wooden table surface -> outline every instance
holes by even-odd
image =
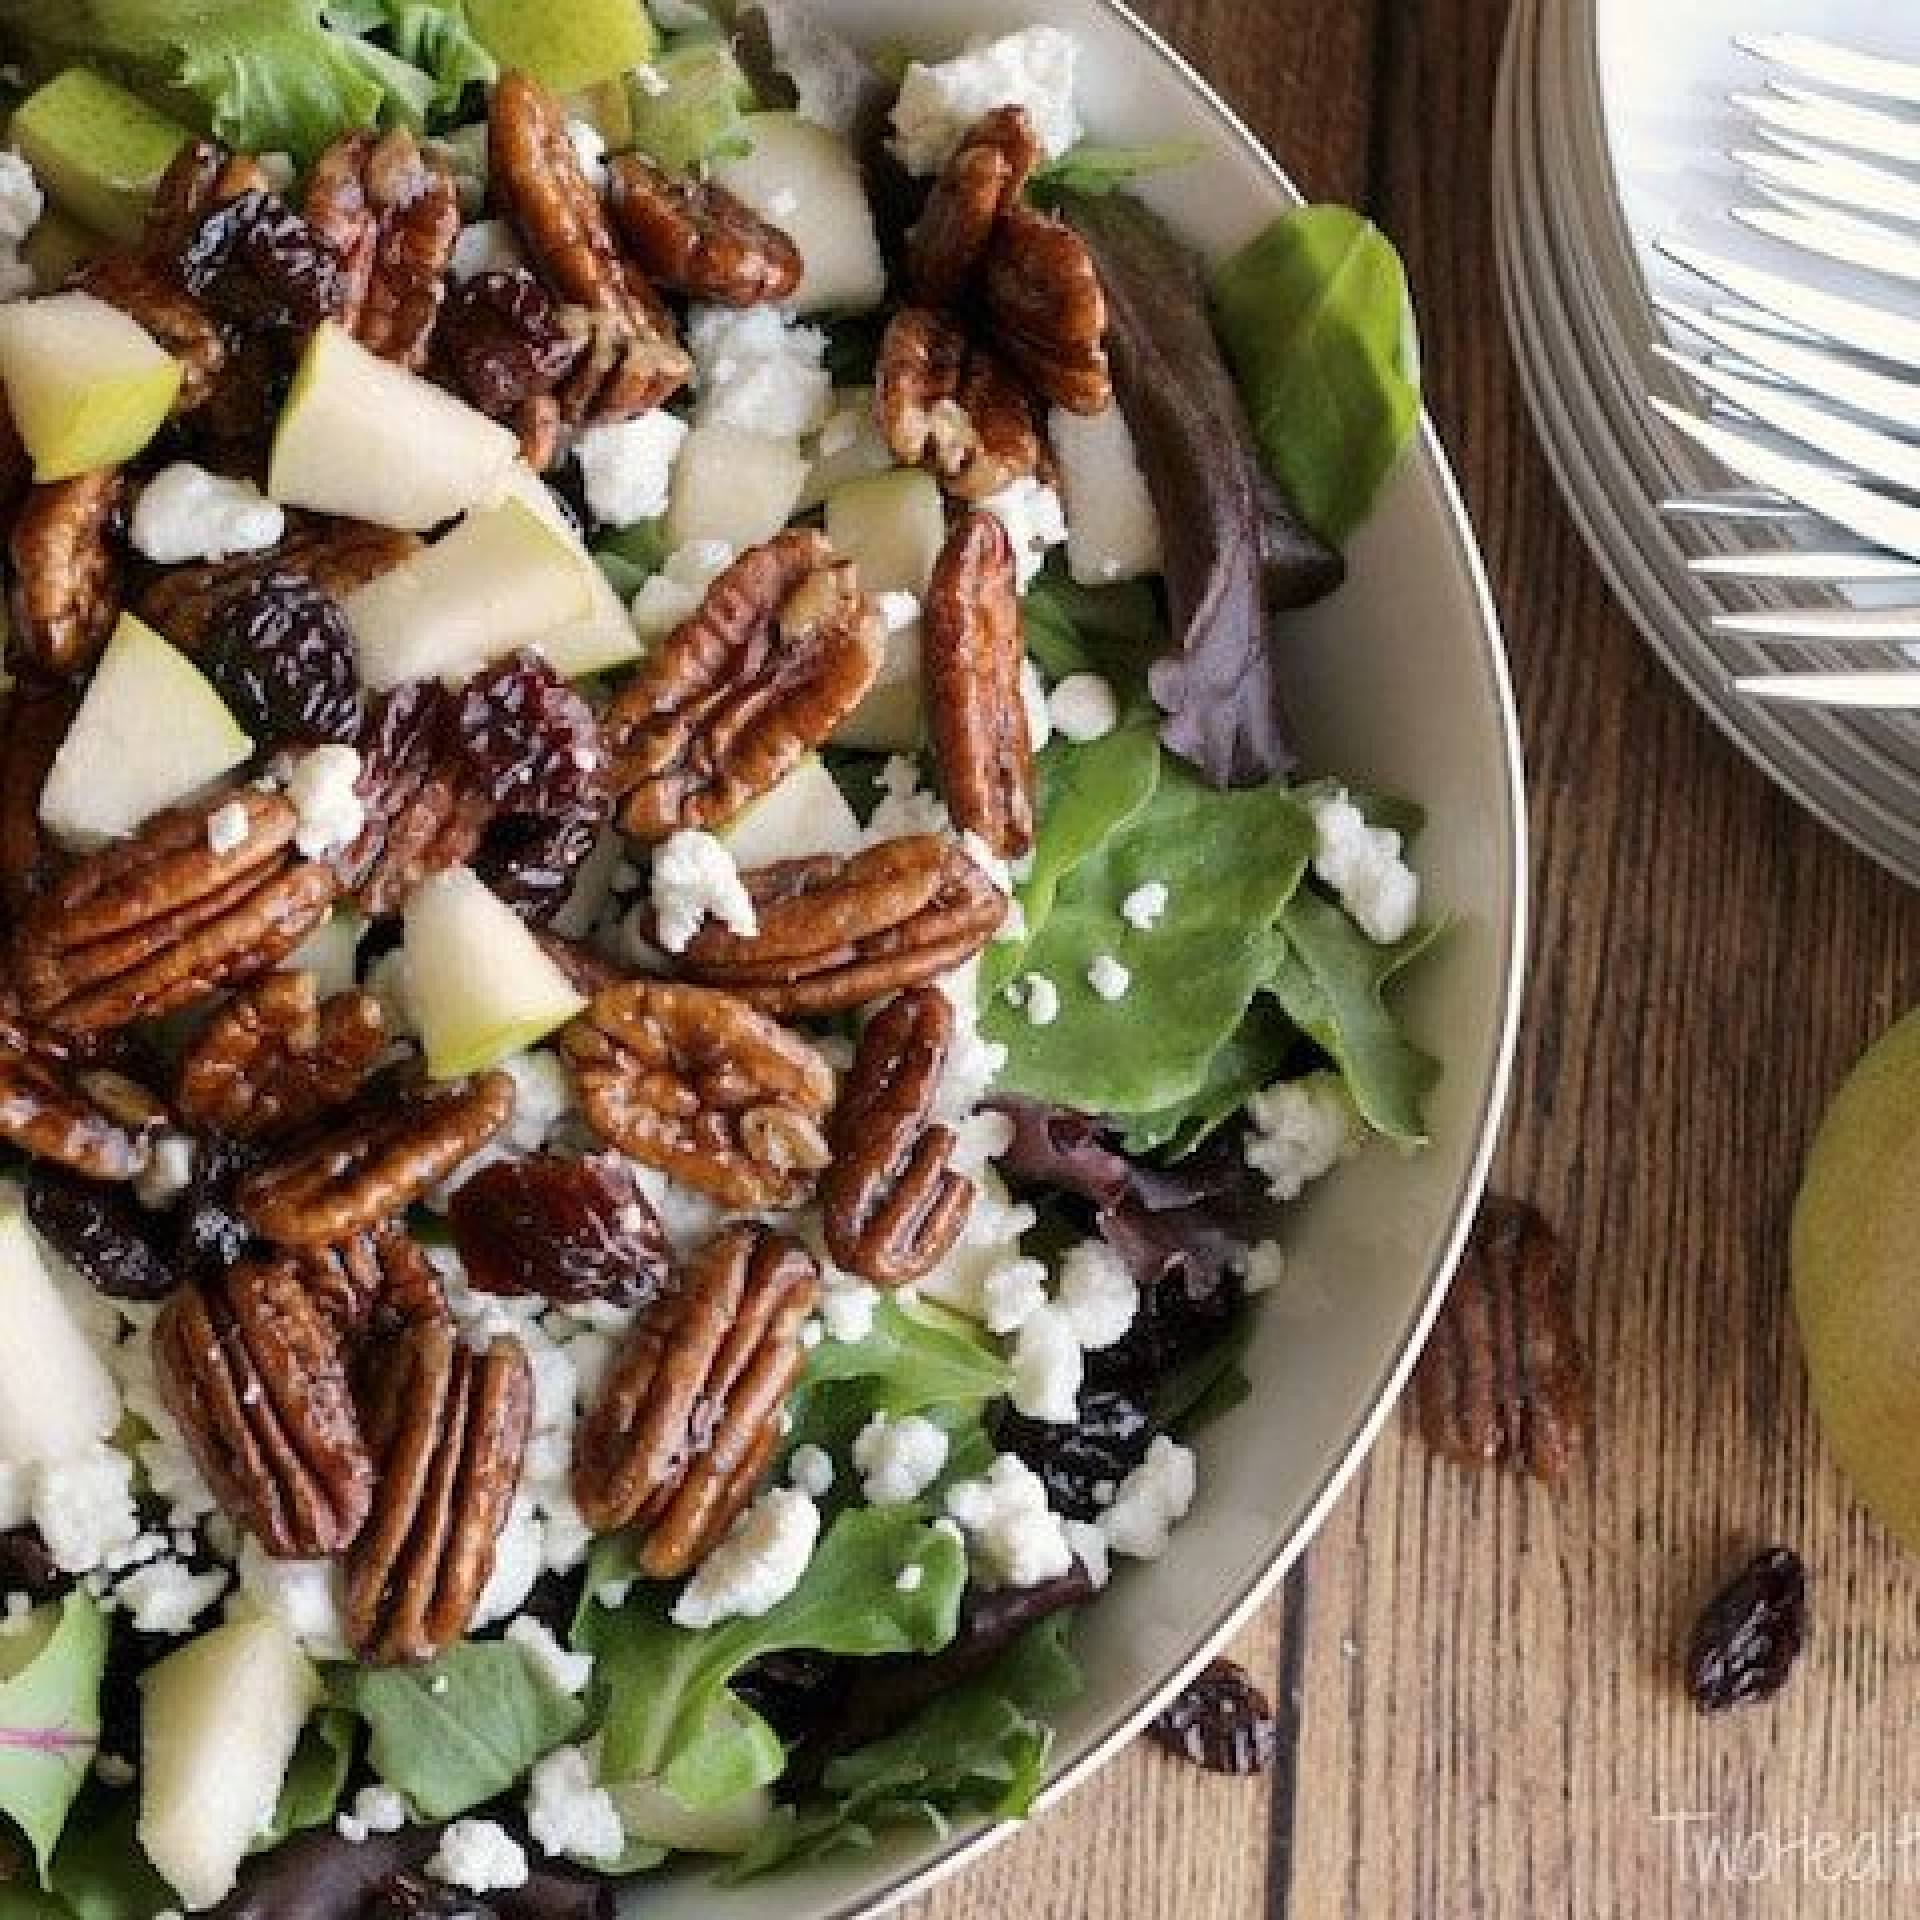
[[[1920,1576],[1851,1501],[1810,1421],[1785,1294],[1784,1232],[1802,1155],[1827,1094],[1867,1042],[1920,993],[1920,903],[1802,816],[1698,718],[1615,609],[1560,505],[1526,419],[1498,308],[1489,210],[1490,118],[1506,0],[1141,0],[1143,10],[1221,86],[1313,194],[1366,205],[1406,249],[1423,309],[1433,407],[1462,476],[1507,621],[1531,768],[1538,923],[1515,1103],[1495,1183],[1542,1206],[1577,1252],[1581,1316],[1596,1379],[1596,1436],[1587,1470],[1561,1495],[1436,1463],[1400,1416],[1278,1600],[1236,1650],[1284,1704],[1283,1761],[1271,1781],[1219,1782],[1141,1746],[962,1880],[912,1909],[914,1920],[1481,1920],[1696,1920],[1696,1916],[1875,1916],[1920,1911]],[[1700,1599],[1751,1549],[1793,1543],[1811,1567],[1814,1640],[1788,1692],[1772,1707],[1709,1720],[1694,1715],[1675,1679],[1677,1653]]]

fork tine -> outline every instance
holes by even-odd
[[[1920,125],[1872,109],[1838,101],[1783,82],[1776,82],[1768,92],[1740,92],[1732,95],[1732,105],[1762,125],[1821,144],[1905,164],[1920,162]]]
[[[1670,518],[1763,525],[1790,525],[1816,517],[1800,505],[1769,489],[1733,489],[1700,494],[1672,496],[1660,501],[1660,511]]]
[[[1713,630],[1726,635],[1764,641],[1845,646],[1899,646],[1920,643],[1920,607],[1874,609],[1868,608],[1836,607],[1786,609],[1715,615],[1712,621]]]
[[[1840,263],[1912,283],[1920,283],[1920,243],[1876,222],[1825,209],[1815,212],[1783,195],[1784,205],[1771,207],[1735,207],[1730,217],[1749,228],[1788,245]]]
[[[1735,691],[1752,698],[1773,702],[1866,711],[1920,711],[1920,670],[1861,673],[1801,673],[1739,677],[1732,682]]]
[[[1826,202],[1909,223],[1920,223],[1920,183],[1854,158],[1840,155],[1819,156],[1816,149],[1795,151],[1802,143],[1791,142],[1786,153],[1756,148],[1736,149],[1731,158],[1758,183],[1809,199]]]
[[[1785,32],[1769,34],[1735,35],[1734,44],[1743,51],[1763,61],[1841,90],[1908,105],[1920,105],[1920,65],[1890,56],[1871,54],[1801,33]]]
[[[1920,581],[1920,562],[1876,552],[1780,548],[1738,553],[1702,555],[1688,560],[1689,570],[1706,579],[1778,584],[1907,583]]]

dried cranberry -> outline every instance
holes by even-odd
[[[1692,1632],[1687,1659],[1688,1686],[1695,1705],[1704,1713],[1768,1700],[1782,1689],[1805,1642],[1807,1626],[1807,1572],[1798,1554],[1784,1547],[1760,1553],[1709,1603]]]
[[[666,1238],[629,1165],[616,1155],[601,1155],[575,1161],[541,1154],[484,1166],[454,1193],[447,1217],[473,1287],[501,1295],[530,1295],[568,1304],[594,1300],[629,1306],[644,1304],[661,1293],[669,1273]]]
[[[216,1135],[203,1135],[196,1152],[191,1183],[173,1217],[178,1227],[173,1253],[174,1265],[184,1280],[224,1271],[245,1255],[253,1242],[253,1231],[234,1203],[233,1192],[240,1180],[264,1160],[263,1150]]]
[[[592,707],[538,655],[524,651],[477,674],[456,696],[452,724],[464,759],[502,812],[551,816],[601,804],[608,782],[606,759]]]
[[[28,1526],[0,1532],[0,1594],[21,1594],[36,1605],[51,1599],[63,1592],[69,1583],[36,1530]]]
[[[795,1742],[838,1722],[848,1682],[847,1662],[808,1651],[786,1651],[765,1656],[749,1665],[735,1680],[732,1690],[787,1741]]]
[[[41,1161],[31,1166],[26,1183],[26,1210],[34,1226],[69,1264],[99,1292],[121,1300],[152,1301],[164,1298],[175,1287],[175,1277],[154,1242],[155,1217],[144,1213],[127,1188],[102,1185]]]
[[[345,262],[336,246],[273,194],[256,189],[218,206],[205,216],[188,241],[181,260],[181,275],[189,291],[222,316],[244,327],[305,330],[341,310],[347,290]]]
[[[1157,1742],[1168,1750],[1209,1771],[1233,1775],[1247,1775],[1270,1770],[1278,1754],[1278,1725],[1270,1702],[1239,1664],[1222,1658],[1211,1663],[1154,1722],[1150,1731]]]
[[[586,345],[583,331],[567,326],[565,312],[531,272],[517,269],[479,274],[454,291],[446,303],[436,337],[458,384],[477,408],[495,419],[510,419],[527,400],[553,391],[571,370]]]
[[[515,815],[495,824],[474,864],[482,878],[497,895],[535,919],[556,912],[568,899],[581,866],[593,851],[606,821],[599,812],[551,816]]]
[[[314,742],[353,743],[365,723],[365,705],[357,674],[352,630],[340,605],[301,574],[278,570],[223,604],[210,625],[202,662],[205,671],[245,727],[266,737]]]
[[[404,1872],[382,1882],[369,1893],[361,1909],[363,1920],[498,1920],[497,1910],[479,1903],[469,1895]]]
[[[1019,1456],[1046,1484],[1050,1506],[1071,1518],[1090,1522],[1102,1508],[1096,1492],[1103,1482],[1115,1485],[1143,1461],[1153,1435],[1152,1417],[1142,1398],[1118,1388],[1092,1388],[1082,1393],[1075,1424],[1049,1424],[1006,1414],[999,1423],[995,1434],[1000,1447]]]

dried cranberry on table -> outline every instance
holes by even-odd
[[[1761,1552],[1712,1599],[1694,1626],[1686,1658],[1689,1694],[1702,1713],[1767,1701],[1782,1689],[1805,1643],[1808,1620],[1806,1568],[1799,1555],[1786,1547]]]
[[[299,573],[276,571],[221,605],[208,630],[202,661],[203,669],[244,727],[272,739],[351,744],[358,738],[365,721],[365,703],[358,676],[353,633],[340,604]]]
[[[218,205],[202,219],[185,244],[179,269],[186,288],[221,317],[242,327],[276,330],[308,330],[341,311],[347,292],[346,265],[338,249],[307,221],[272,194],[255,189]]]
[[[160,1300],[172,1291],[177,1280],[155,1241],[160,1216],[145,1211],[125,1186],[111,1186],[87,1179],[45,1161],[35,1161],[27,1173],[25,1195],[27,1215],[38,1232],[95,1290],[114,1298],[138,1301]]]
[[[1278,1754],[1278,1725],[1271,1703],[1238,1663],[1220,1658],[1212,1662],[1153,1722],[1151,1736],[1169,1751],[1209,1771],[1232,1775],[1247,1775],[1270,1770]]]

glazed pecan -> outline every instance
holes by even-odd
[[[18,929],[15,960],[26,1012],[62,1033],[105,1032],[187,1007],[275,968],[325,916],[339,889],[330,868],[298,859],[292,844],[299,818],[285,796],[243,787],[155,817],[133,838],[77,861],[33,903]],[[247,835],[227,851],[216,853],[208,843],[210,815],[228,805],[246,810]]]
[[[745,937],[709,922],[681,956],[688,977],[737,995],[764,1012],[782,1017],[813,1017],[851,1010],[892,992],[927,984],[968,961],[983,948],[1004,921],[1007,903],[986,873],[957,845],[930,835],[891,840],[849,857],[823,856],[787,862],[748,874],[746,883],[757,910],[759,932]]]
[[[9,408],[5,404],[4,395],[0,395],[0,525],[10,535],[14,517],[27,494],[33,480],[33,463]]]
[[[599,950],[583,941],[567,938],[542,928],[535,933],[543,949],[567,977],[576,989],[590,998],[604,989],[622,984],[629,978],[626,972]]]
[[[270,181],[254,156],[236,154],[210,139],[194,139],[179,149],[157,185],[147,214],[143,243],[146,254],[176,272],[188,245],[209,212],[246,194],[268,192]]]
[[[1021,386],[992,354],[977,348],[958,321],[928,308],[905,308],[887,325],[878,360],[876,405],[881,426],[891,450],[903,464],[926,468],[956,498],[977,503],[1040,471],[1043,449],[1031,405]]]
[[[1027,185],[1043,154],[1028,113],[1016,105],[995,109],[974,127],[936,181],[921,218],[908,237],[906,259],[908,298],[916,305],[948,309],[959,304],[972,287],[985,264],[1001,219],[1021,203]]]
[[[1034,757],[1022,686],[1025,653],[1014,550],[1004,524],[991,513],[975,509],[954,528],[936,564],[925,606],[922,632],[926,705],[943,793],[956,828],[974,833],[1001,859],[1017,859],[1032,849],[1035,828]]]
[[[464,1635],[492,1570],[496,1543],[518,1486],[531,1423],[532,1380],[525,1350],[516,1338],[496,1339],[483,1353],[472,1350],[447,1320],[421,1320],[373,1346],[361,1385],[367,1436],[379,1473],[371,1514],[347,1561],[345,1617],[348,1641],[363,1659],[378,1664],[417,1663],[433,1657]]]
[[[351,1391],[341,1328],[305,1284],[299,1263],[288,1259],[250,1260],[175,1292],[153,1328],[154,1357],[159,1384],[208,1485],[226,1508],[277,1558],[322,1557],[341,1551],[355,1538],[368,1514],[374,1472]]]
[[[1415,1378],[1421,1426],[1430,1446],[1449,1459],[1468,1465],[1511,1465],[1550,1485],[1563,1481],[1590,1423],[1590,1382],[1573,1313],[1571,1268],[1557,1235],[1536,1210],[1518,1201],[1490,1197]]]
[[[671,317],[638,269],[621,256],[599,196],[588,181],[567,133],[564,113],[556,99],[522,73],[510,72],[495,87],[488,113],[491,187],[546,281],[562,298],[587,310],[593,320],[590,348],[569,384],[568,417],[576,424],[625,420],[659,406],[688,380],[693,364],[676,339]]]
[[[178,1111],[192,1126],[243,1140],[268,1140],[310,1123],[351,1100],[364,1088],[389,1040],[379,1002],[357,990],[348,990],[321,1002],[314,975],[303,971],[272,972],[232,998],[188,1047],[181,1064],[177,1098]]]
[[[638,1566],[649,1578],[672,1579],[688,1573],[716,1545],[748,1503],[778,1441],[782,1405],[804,1359],[801,1332],[819,1296],[818,1267],[800,1245],[755,1225],[735,1225],[708,1243],[690,1262],[678,1291],[644,1314],[613,1362],[600,1398],[576,1432],[573,1483],[580,1512],[597,1532],[639,1529]]]
[[[584,1114],[595,1132],[622,1152],[736,1208],[799,1206],[810,1194],[829,1157],[824,1129],[835,1098],[832,1069],[808,1043],[730,995],[664,982],[636,980],[596,994],[588,1011],[562,1033],[559,1045],[574,1069]]]
[[[34,675],[19,678],[0,700],[0,902],[17,918],[45,885],[49,870],[49,853],[39,815],[41,794],[54,759],[79,703],[79,692],[71,682]]]
[[[303,1286],[342,1331],[356,1340],[371,1332],[378,1338],[419,1320],[433,1321],[446,1317],[446,1304],[438,1276],[423,1250],[404,1229],[392,1227],[360,1234],[341,1244],[282,1256],[298,1264]]]
[[[514,1082],[506,1073],[492,1072],[460,1085],[394,1094],[381,1089],[243,1180],[236,1193],[240,1210],[259,1234],[281,1246],[296,1248],[335,1246],[393,1219],[465,1163],[510,1122],[514,1103]]]
[[[613,162],[609,206],[629,256],[656,285],[701,301],[739,308],[787,300],[799,286],[805,268],[800,251],[788,235],[722,186],[694,178],[673,176],[641,155],[627,155]]]
[[[857,706],[875,679],[884,653],[884,627],[877,609],[821,532],[798,528],[744,554],[713,583],[700,610],[632,675],[603,719],[626,830],[641,839],[656,842],[678,830],[724,823],[783,778]]]
[[[60,1165],[95,1181],[130,1181],[150,1163],[153,1140],[166,1123],[166,1112],[152,1096],[115,1073],[68,1060],[58,1042],[36,1034],[15,1019],[0,1021],[0,1139],[36,1158]]]
[[[1113,387],[1106,345],[1107,306],[1104,288],[1085,239],[1057,217],[1022,206],[1009,211],[998,226],[986,261],[983,280],[986,315],[995,348],[1042,398],[1079,415],[1101,414],[1113,403]]]
[[[183,365],[183,378],[172,411],[176,418],[194,413],[212,397],[230,361],[230,344],[218,323],[162,262],[134,253],[113,253],[96,258],[81,269],[71,283],[132,317]]]
[[[372,353],[417,371],[425,362],[446,291],[448,267],[461,224],[455,183],[449,170],[425,157],[410,131],[397,128],[381,133],[362,131],[343,135],[321,154],[308,177],[303,208],[308,222],[337,248],[345,262],[345,294],[338,318]]]
[[[127,488],[119,469],[103,469],[70,479],[32,487],[15,520],[10,541],[13,580],[9,598],[14,644],[28,661],[53,673],[78,674],[90,667],[107,640],[120,609],[120,557],[117,531]]]
[[[837,1265],[883,1286],[896,1287],[922,1277],[940,1262],[960,1234],[973,1202],[973,1187],[949,1167],[956,1136],[950,1127],[931,1123],[933,1104],[952,1038],[954,1018],[951,1002],[936,988],[918,988],[898,996],[876,1015],[865,1031],[831,1128],[832,1163],[821,1186],[827,1244]]]

